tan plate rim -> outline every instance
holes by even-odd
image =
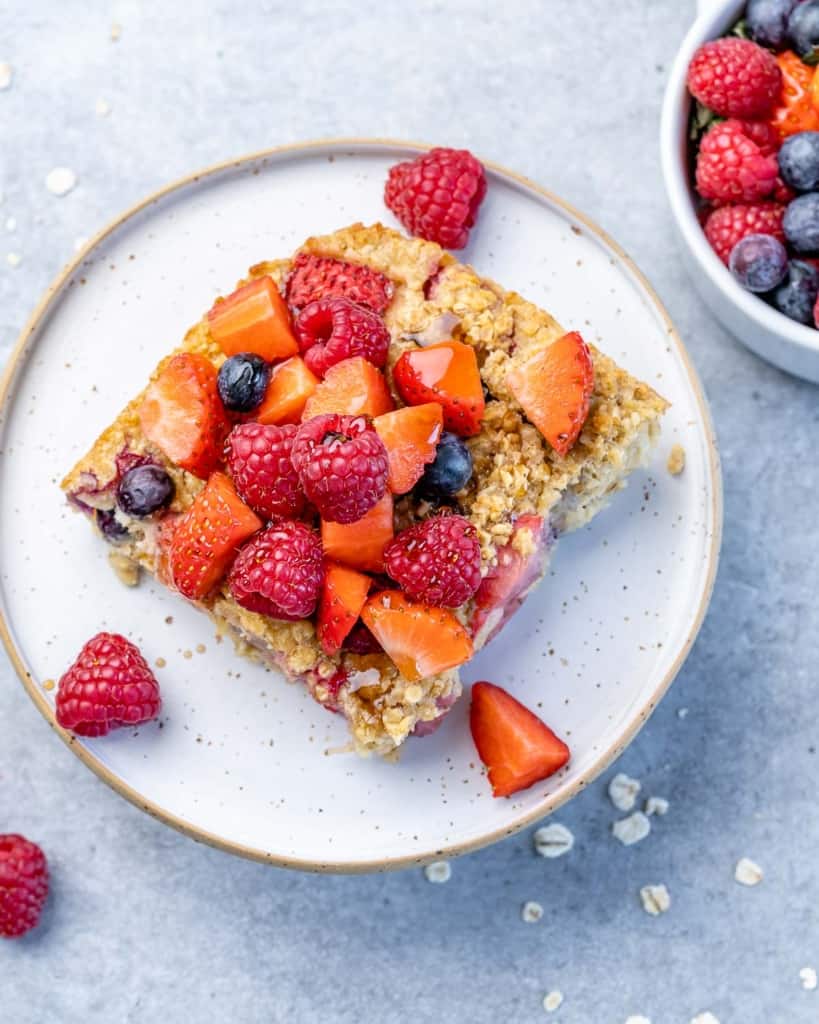
[[[160,821],[195,840],[251,860],[312,872],[359,873],[392,870],[428,863],[443,857],[451,858],[492,844],[551,814],[596,778],[631,742],[674,680],[692,647],[703,622],[711,597],[718,564],[723,518],[722,482],[716,439],[708,405],[691,359],[656,291],[626,252],[592,220],[550,191],[494,162],[483,160],[484,165],[498,175],[511,179],[563,209],[570,218],[581,223],[614,251],[647,292],[667,327],[668,335],[681,356],[700,409],[707,436],[711,485],[711,512],[714,525],[709,552],[707,578],[693,626],[672,666],[643,705],[634,712],[632,720],[619,740],[600,755],[591,766],[565,793],[548,798],[510,825],[444,849],[398,857],[368,861],[323,862],[278,856],[225,839],[164,810],[121,780],[71,734],[57,725],[54,711],[13,640],[3,610],[0,606],[0,638],[26,691],[47,722],[87,767],[125,799]],[[424,151],[432,148],[431,144],[385,138],[330,138],[279,146],[208,166],[160,188],[119,215],[100,231],[55,278],[42,297],[19,336],[0,380],[0,418],[2,422],[16,375],[24,360],[26,344],[45,318],[69,277],[99,244],[133,216],[174,191],[221,172],[274,157],[329,147],[362,147]]]

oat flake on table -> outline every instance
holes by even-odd
[[[760,866],[748,858],[743,857],[736,864],[734,875],[735,880],[742,885],[751,887],[760,883],[763,878],[763,872]]]
[[[544,913],[544,909],[541,904],[535,901],[528,901],[522,905],[521,913],[521,917],[524,922],[529,923],[535,923],[541,920]]]
[[[670,908],[671,900],[668,890],[664,884],[644,885],[640,890],[640,897],[644,911],[654,917],[666,912]]]
[[[690,1024],[720,1024],[719,1020],[714,1015],[708,1011],[698,1014],[690,1020]]]
[[[13,75],[13,67],[8,63],[4,62],[0,62],[0,91],[8,89],[12,83]]]
[[[545,1011],[550,1013],[554,1012],[562,1005],[564,997],[559,990],[552,990],[543,998],[543,1006]]]
[[[649,797],[645,804],[645,814],[650,817],[655,815],[662,816],[667,814],[669,807],[669,802],[665,798],[659,797]]]
[[[71,191],[75,186],[77,182],[76,174],[70,168],[64,167],[55,167],[48,174],[45,180],[46,188],[53,194],[60,197],[65,195]]]
[[[644,839],[650,832],[651,828],[650,821],[642,811],[636,811],[628,817],[619,820],[612,825],[612,833],[623,845],[630,846]]]
[[[541,856],[548,859],[553,859],[568,853],[574,846],[574,837],[572,833],[567,827],[555,822],[537,829],[533,836],[533,840],[536,852]]]
[[[802,988],[807,991],[814,991],[817,987],[817,971],[811,967],[803,967],[799,972],[800,979]]]
[[[451,864],[447,861],[438,861],[429,864],[423,869],[427,880],[432,883],[441,884],[447,882],[451,876]]]
[[[632,810],[641,789],[641,783],[637,780],[624,773],[618,773],[609,781],[608,792],[610,800],[617,809],[624,812]]]

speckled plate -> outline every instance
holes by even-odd
[[[675,676],[702,623],[716,569],[721,519],[720,481],[715,443],[703,394],[685,351],[657,297],[626,255],[581,214],[527,180],[490,165],[489,190],[466,260],[491,277],[541,304],[672,400],[655,460],[590,528],[563,539],[547,579],[502,634],[464,670],[464,680],[487,678],[507,687],[546,719],[572,745],[572,762],[561,774],[511,799],[493,800],[469,737],[466,696],[434,736],[408,742],[398,765],[345,754],[346,723],[317,706],[303,689],[235,655],[230,644],[217,644],[210,621],[149,580],[133,591],[122,586],[108,568],[106,548],[83,519],[68,510],[56,484],[210,303],[258,260],[287,255],[307,237],[357,221],[392,220],[381,201],[387,167],[422,147],[396,143],[343,140],[278,149],[202,171],[148,198],[102,232],[55,280],[20,339],[0,392],[0,631],[24,685],[46,719],[53,725],[54,690],[49,688],[88,637],[104,627],[131,635],[158,669],[164,700],[163,722],[86,743],[62,736],[85,763],[126,798],[176,828],[229,851],[283,865],[318,870],[375,870],[410,865],[488,844],[544,816],[580,790],[631,741]],[[668,451],[677,442],[686,448],[686,471],[674,478],[666,470]]]

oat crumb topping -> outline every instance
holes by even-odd
[[[608,787],[608,794],[614,806],[619,810],[625,812],[632,810],[635,805],[637,797],[641,789],[641,783],[636,779],[630,777],[624,773],[618,773],[611,780]]]
[[[113,550],[108,553],[108,561],[118,578],[125,586],[132,587],[136,586],[139,582],[140,576],[140,565],[136,562],[119,552]]]

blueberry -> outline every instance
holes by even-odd
[[[113,510],[96,509],[94,513],[95,523],[107,541],[114,544],[119,543],[127,537],[128,533],[127,529],[117,520]]]
[[[740,240],[731,251],[729,265],[731,272],[743,287],[753,292],[768,292],[781,283],[787,272],[788,266],[788,257],[784,247],[774,236],[763,234],[751,234]]]
[[[819,291],[819,272],[811,265],[798,260],[792,260],[789,265],[787,279],[771,294],[771,301],[778,310],[790,318],[804,324],[813,324],[813,311]]]
[[[130,470],[123,475],[117,487],[117,502],[122,511],[131,516],[144,517],[170,504],[176,491],[173,481],[167,472],[158,465],[147,464],[138,466]]]
[[[221,366],[218,375],[218,391],[225,408],[237,412],[249,412],[257,407],[263,400],[269,379],[270,368],[261,357],[252,353],[244,353],[229,357]]]
[[[746,24],[750,37],[759,44],[776,50],[785,48],[787,41],[787,28],[788,18],[798,0],[749,0],[746,10]]]
[[[810,254],[819,250],[819,193],[808,193],[798,197],[788,205],[783,220],[783,229],[787,241],[798,254]]]
[[[819,185],[819,131],[802,131],[789,136],[784,142],[778,155],[780,174],[785,182],[798,191],[807,192],[816,189]]]
[[[805,62],[815,64],[819,58],[819,0],[808,0],[806,2],[798,4],[793,10],[789,16],[787,24],[787,33],[794,49]]]
[[[472,476],[473,466],[471,453],[462,438],[453,433],[443,433],[433,462],[429,464],[417,486],[419,495],[434,500],[454,495],[466,485]]]

